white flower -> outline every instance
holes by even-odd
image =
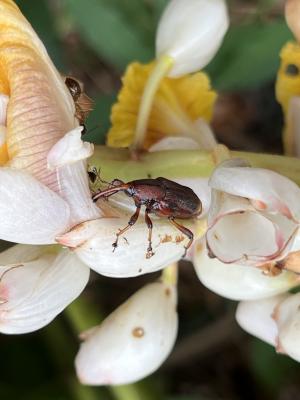
[[[0,2],[1,54],[1,79],[5,77],[8,87],[7,93],[0,93],[0,217],[1,221],[0,238],[18,243],[41,244],[54,243],[57,235],[63,233],[75,224],[91,218],[97,218],[101,213],[91,201],[86,170],[86,157],[91,155],[92,148],[81,141],[80,132],[76,118],[74,102],[63,80],[53,65],[43,45],[17,7],[13,2]],[[47,157],[50,152],[52,162],[61,155],[62,144],[66,142],[65,136],[70,130],[68,146],[63,158],[69,162],[58,162],[49,169]],[[13,43],[14,51],[6,48],[7,44]]]
[[[224,297],[234,300],[253,300],[270,297],[285,292],[299,284],[299,278],[297,274],[287,271],[283,271],[276,276],[270,276],[265,274],[259,269],[254,267],[235,264],[224,264],[216,258],[211,258],[208,256],[204,241],[199,240],[194,246],[193,262],[195,267],[196,272],[200,280],[207,288]]]
[[[214,172],[209,183],[212,189],[212,201],[208,219],[207,244],[212,256],[216,257],[226,263],[237,263],[241,265],[261,265],[269,261],[275,261],[284,257],[289,251],[297,234],[300,218],[300,189],[295,183],[273,171],[256,168],[250,168],[243,160],[235,159],[223,163]]]
[[[50,322],[70,303],[80,294],[88,282],[89,270],[75,255],[70,254],[68,250],[63,250],[56,246],[41,246],[17,245],[5,251],[0,254],[0,332],[10,334],[28,333],[41,328]]]
[[[93,328],[82,335],[84,341],[75,360],[76,369],[79,380],[84,384],[97,385],[114,385],[130,383],[139,380],[155,371],[166,359],[173,347],[177,333],[177,315],[176,308],[177,298],[176,287],[160,281],[147,285],[138,291],[116,310],[97,327]]]
[[[171,0],[165,10],[160,20],[156,38],[156,50],[157,56],[168,55],[173,59],[174,65],[169,73],[169,77],[176,77],[197,71],[206,66],[214,56],[220,46],[229,24],[225,0]]]
[[[287,293],[286,294],[277,296],[262,300],[243,302],[239,304],[236,315],[237,320],[243,329],[276,347],[277,352],[286,354],[297,361],[300,361],[300,345],[299,341],[300,327],[300,293],[292,295]]]

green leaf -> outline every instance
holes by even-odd
[[[134,60],[149,61],[154,56],[154,46],[147,44],[144,36],[136,24],[127,17],[119,3],[109,0],[89,0],[88,2],[84,0],[64,0],[68,11],[76,24],[76,28],[81,32],[82,36],[98,55],[114,65],[119,69],[124,69],[126,65]]]
[[[26,17],[32,25],[34,29],[44,44],[51,58],[56,66],[60,71],[65,70],[65,61],[63,55],[61,46],[55,29],[53,17],[49,9],[48,3],[44,0],[17,0],[16,2],[20,8],[22,12]]]
[[[214,87],[220,90],[234,90],[252,87],[256,87],[267,81],[274,79],[279,65],[279,52],[284,43],[291,38],[291,34],[283,20],[277,20],[270,23],[256,22],[242,26],[234,27],[230,29],[218,54],[207,70],[211,77]]]
[[[112,106],[116,100],[116,95],[101,95],[93,99],[95,103],[93,111],[90,114],[86,126],[87,130],[87,134],[84,136],[84,140],[90,141],[96,144],[104,144],[106,134],[110,126],[110,114]]]

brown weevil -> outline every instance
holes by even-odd
[[[116,235],[116,240],[112,245],[114,250],[117,248],[119,237],[135,224],[138,219],[141,208],[141,206],[145,206],[145,221],[149,231],[148,236],[148,245],[146,258],[151,258],[154,254],[152,247],[152,232],[153,224],[149,216],[152,213],[157,216],[166,218],[182,233],[190,240],[185,247],[184,257],[188,249],[191,245],[193,241],[193,233],[187,228],[175,221],[175,219],[191,219],[196,217],[202,212],[202,203],[198,197],[191,188],[179,184],[175,182],[162,177],[153,179],[140,179],[125,183],[117,179],[113,180],[108,188],[93,195],[94,202],[101,198],[105,199],[118,192],[122,191],[128,196],[133,198],[136,207],[136,211],[131,217],[127,226],[120,230]]]
[[[75,106],[75,116],[82,127],[83,127],[82,134],[85,134],[86,132],[85,122],[89,113],[93,108],[93,101],[84,93],[80,84],[77,80],[71,77],[65,77],[65,83],[73,99]]]

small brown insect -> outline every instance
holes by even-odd
[[[86,133],[85,122],[90,112],[93,108],[93,101],[84,93],[80,84],[78,81],[71,77],[65,77],[65,83],[73,99],[75,106],[75,117],[78,119],[79,123],[83,128],[82,134]]]
[[[149,229],[148,240],[148,245],[146,258],[151,258],[154,254],[152,247],[152,232],[153,224],[149,216],[152,213],[160,217],[165,217],[190,240],[185,247],[184,257],[193,240],[193,233],[187,228],[175,221],[175,219],[191,219],[196,217],[202,212],[202,204],[199,198],[190,188],[161,177],[154,179],[144,179],[136,180],[126,183],[117,179],[113,180],[110,187],[105,190],[100,191],[93,196],[93,201],[97,201],[100,198],[107,198],[116,193],[122,191],[128,196],[133,198],[136,206],[136,211],[131,217],[126,228],[120,229],[116,236],[116,241],[112,244],[114,251],[117,246],[119,237],[131,227],[135,224],[138,219],[142,204],[145,207],[145,221]]]

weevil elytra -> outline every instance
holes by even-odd
[[[166,218],[182,233],[190,240],[185,247],[184,257],[193,240],[193,233],[187,228],[175,221],[175,219],[191,219],[196,217],[202,212],[202,203],[198,197],[191,188],[179,184],[175,182],[162,177],[152,179],[141,179],[132,181],[126,183],[120,180],[116,179],[111,182],[110,187],[93,195],[93,202],[101,198],[107,198],[116,193],[122,191],[128,196],[133,198],[136,207],[136,211],[131,217],[127,226],[117,232],[115,242],[112,244],[114,251],[118,245],[118,241],[119,237],[135,224],[138,219],[142,205],[145,206],[145,222],[149,230],[148,237],[148,245],[146,258],[151,258],[154,254],[152,247],[152,232],[153,224],[149,216],[151,213],[161,217]]]
[[[93,101],[84,93],[80,84],[77,80],[71,77],[65,77],[65,83],[73,99],[75,106],[75,116],[78,120],[80,125],[83,127],[82,134],[86,133],[85,121],[89,113],[93,108]]]

